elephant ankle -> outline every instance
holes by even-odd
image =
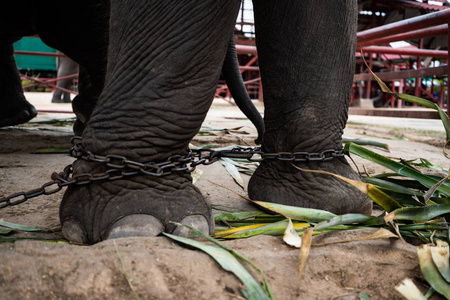
[[[352,179],[362,181],[362,179],[348,164],[344,158],[334,158],[333,160],[327,161],[315,161],[295,163],[301,170],[294,167],[291,162],[275,161],[263,161],[250,180],[248,188],[248,192],[251,199],[294,206],[327,210],[336,214],[353,213],[363,213],[370,214],[372,207],[372,201],[365,195],[358,190],[347,183],[331,175],[320,174],[308,171],[318,170],[325,171],[343,176]]]

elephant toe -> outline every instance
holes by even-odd
[[[88,242],[87,234],[84,228],[81,223],[73,219],[71,219],[63,222],[62,229],[62,233],[65,238],[70,241],[74,243],[83,244],[87,244]]]
[[[153,237],[159,234],[164,231],[164,226],[162,222],[155,217],[150,215],[140,214],[132,214],[124,217],[117,221],[112,225],[110,230],[105,239],[113,239],[125,237]]]
[[[210,228],[208,220],[202,215],[192,215],[184,218],[180,223],[194,228],[206,234],[210,234]],[[182,226],[178,226],[173,232],[174,235],[185,237],[192,236],[191,230],[189,228]]]

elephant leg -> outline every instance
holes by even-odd
[[[254,1],[256,37],[264,94],[265,112],[265,133],[262,147],[263,151],[272,153],[283,152],[305,152],[318,153],[330,149],[339,151],[342,147],[342,135],[347,119],[354,65],[357,13],[357,3],[353,0],[306,0],[294,1]],[[251,199],[304,207],[323,209],[339,214],[354,212],[370,213],[372,205],[370,199],[354,188],[333,176],[309,172],[306,170],[323,170],[357,180],[362,180],[342,156],[329,161],[287,162],[272,160],[263,161],[252,177],[248,189]],[[307,171],[297,170],[294,165]]]
[[[0,39],[0,127],[16,125],[24,123],[30,120],[36,116],[37,112],[33,105],[30,104],[25,98],[13,53],[14,49],[13,50],[12,42],[8,39]]]
[[[57,62],[57,77],[59,78],[69,76],[78,73],[78,64],[69,58],[65,57],[58,57]],[[56,89],[53,94],[52,101],[54,103],[70,103],[71,101],[69,92],[63,91],[59,89]],[[67,89],[70,89],[74,78],[67,78],[69,79],[64,79],[56,81],[56,87]],[[61,53],[63,52],[58,52]]]
[[[112,154],[125,156],[131,160],[143,163],[166,161],[169,156],[185,153],[190,141],[200,128],[213,98],[230,37],[232,33],[240,3],[238,0],[170,1],[137,0],[133,1],[112,1],[111,6],[110,41],[108,52],[108,64],[105,86],[82,137],[84,148],[98,155]],[[211,208],[199,191],[191,182],[191,177],[188,173],[174,172],[170,175],[159,177],[144,175],[108,182],[98,182],[83,186],[72,186],[67,189],[60,207],[60,217],[64,236],[71,241],[86,243],[94,243],[104,239],[128,236],[154,236],[162,231],[185,234],[169,221],[188,223],[205,232],[212,230]],[[105,172],[104,164],[78,160],[74,166],[74,174]]]

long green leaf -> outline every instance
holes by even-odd
[[[450,139],[450,120],[448,116],[446,114],[439,106],[432,102],[428,100],[414,96],[405,94],[398,94],[398,98],[404,101],[405,101],[418,104],[438,111],[440,117],[442,121],[447,135],[447,139]]]
[[[6,227],[15,230],[26,231],[30,232],[39,231],[48,231],[49,229],[47,228],[31,226],[24,225],[12,223],[4,221],[0,221],[0,226]]]
[[[342,137],[342,139],[343,143],[347,143],[351,142],[359,145],[372,146],[381,148],[386,150],[389,151],[389,145],[387,144],[375,141],[365,140],[352,138]]]
[[[405,207],[397,209],[390,214],[395,215],[395,219],[400,220],[420,220],[425,221],[430,220],[438,216],[450,213],[450,204],[438,204],[434,205],[429,205],[421,207]]]
[[[225,213],[215,214],[214,216],[215,222],[226,220],[225,221],[245,220],[254,217],[266,214],[260,211],[240,211],[242,212],[230,213]]]
[[[227,238],[245,238],[253,236],[262,235],[282,236],[284,233],[288,224],[288,219],[286,219],[281,221],[266,225],[255,228],[251,228],[246,230],[240,231],[236,233],[229,235],[223,237]],[[301,228],[302,231],[310,226],[306,222]]]
[[[372,220],[376,219],[377,218],[372,216],[361,214],[354,214],[350,213],[348,214],[340,215],[332,218],[332,219],[320,222],[314,228],[314,230],[323,230],[330,227],[340,225],[352,224],[357,223],[363,224]]]
[[[323,210],[307,208],[290,206],[268,202],[258,201],[253,200],[252,202],[268,210],[275,212],[293,220],[303,221],[315,223],[330,219],[336,216],[336,215],[330,212]]]
[[[394,161],[379,154],[371,151],[365,148],[358,145],[352,143],[348,143],[345,147],[345,151],[356,155],[385,167],[395,172],[400,175],[414,179],[418,181],[424,185],[430,188],[437,184],[439,180],[437,180],[418,171]],[[450,187],[445,185],[441,185],[437,190],[447,196],[450,196]]]
[[[234,274],[244,283],[248,290],[240,290],[247,299],[253,299],[257,300],[262,299],[270,299],[259,284],[243,266],[239,262],[231,253],[224,249],[216,246],[209,245],[190,239],[166,233],[164,235],[172,239],[182,243],[199,249],[203,251],[209,255],[215,260],[219,263],[222,268]]]
[[[369,177],[365,177],[364,180],[368,183],[369,183],[378,187],[382,187],[383,188],[397,193],[409,195],[423,196],[424,194],[423,192],[415,191],[398,184],[385,180],[377,178]]]
[[[13,231],[12,229],[3,227],[0,227],[0,234],[3,235],[9,234],[9,233]]]
[[[231,159],[227,158],[223,157],[225,158],[220,158],[219,161],[225,168],[235,181],[239,185],[243,188],[245,188],[244,182],[235,164]]]

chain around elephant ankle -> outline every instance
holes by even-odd
[[[270,159],[282,161],[295,162],[328,161],[338,157],[342,157],[345,155],[343,149],[336,150],[332,149],[325,150],[321,152],[289,152],[267,153],[262,151],[260,147],[235,147],[231,149],[224,149],[220,150],[214,149],[188,149],[184,155],[177,154],[168,157],[166,161],[160,162],[141,163],[130,160],[123,156],[115,155],[107,155],[103,156],[94,154],[84,148],[80,137],[74,137],[72,140],[72,147],[70,151],[71,156],[91,162],[104,163],[108,168],[123,169],[128,168],[141,171],[143,174],[159,176],[167,175],[174,171],[183,171],[192,172],[198,164],[208,165],[213,163],[223,157],[245,159],[255,162],[259,162],[263,160]]]
[[[345,155],[343,149],[337,150],[331,149],[316,153],[304,152],[292,152],[264,153],[260,147],[237,147],[227,150],[201,149],[188,149],[184,155],[173,155],[168,157],[166,161],[158,162],[143,163],[132,161],[123,156],[115,155],[108,155],[102,156],[94,154],[84,148],[80,137],[74,137],[72,140],[72,146],[70,150],[70,155],[80,160],[104,164],[107,169],[104,173],[91,173],[73,174],[73,168],[72,164],[65,167],[63,172],[58,173],[54,172],[51,177],[52,181],[47,182],[39,188],[24,192],[20,192],[12,194],[6,197],[0,198],[0,208],[16,205],[20,204],[30,199],[43,195],[48,195],[53,194],[59,191],[64,187],[71,185],[84,185],[101,181],[112,181],[138,175],[164,176],[177,172],[192,172],[199,164],[208,165],[214,163],[223,157],[232,158],[239,158],[257,162],[267,159],[292,162],[328,161]]]

